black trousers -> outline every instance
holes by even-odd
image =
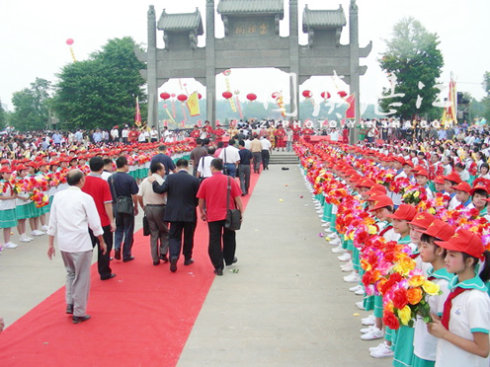
[[[194,234],[196,226],[196,222],[182,222],[170,222],[169,237],[169,249],[170,259],[179,258],[181,249],[182,241],[182,231],[184,235],[183,242],[183,254],[185,259],[187,260],[192,258],[193,244]]]
[[[251,172],[250,165],[240,164],[239,167],[239,173],[240,183],[242,194],[248,194],[248,192],[250,184],[250,178]]]
[[[224,269],[223,259],[226,265],[231,265],[235,256],[236,244],[236,232],[224,228],[225,220],[208,222],[209,234],[209,244],[208,251],[210,259],[215,269]]]
[[[109,225],[102,227],[104,231],[103,236],[104,241],[107,247],[106,253],[102,255],[102,252],[100,248],[98,239],[94,236],[92,230],[89,229],[89,231],[92,242],[93,247],[98,246],[98,263],[97,263],[99,275],[100,275],[101,279],[105,279],[111,275],[112,271],[110,267],[110,255],[113,245],[113,234]]]
[[[263,170],[268,169],[268,167],[270,156],[269,150],[262,150],[262,160]]]

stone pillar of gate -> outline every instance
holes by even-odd
[[[156,20],[154,6],[151,4],[147,13],[148,29],[147,61],[147,77],[148,99],[148,117],[147,122],[150,127],[159,127],[158,120],[158,100],[157,71],[156,48]]]
[[[299,50],[298,27],[298,5],[297,0],[290,0],[289,3],[289,39],[290,47],[289,51],[290,55],[290,73],[296,76],[291,75],[289,76],[290,90],[290,114],[296,114],[289,117],[291,121],[299,119],[299,94],[298,90],[299,84]]]
[[[206,117],[207,117],[214,129],[216,124],[216,81],[215,58],[215,9],[214,0],[207,0],[206,7]]]
[[[358,129],[357,127],[360,121],[360,87],[359,64],[359,47],[358,24],[358,8],[355,0],[351,0],[349,11],[349,32],[350,54],[350,93],[355,95],[355,127],[350,130],[349,142],[352,144],[356,143],[358,139]]]

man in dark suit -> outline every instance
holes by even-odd
[[[176,164],[177,173],[168,176],[161,186],[155,181],[153,184],[153,190],[157,193],[167,193],[167,204],[164,219],[165,222],[170,222],[169,239],[170,271],[174,273],[177,269],[177,263],[180,253],[182,245],[182,231],[184,232],[183,249],[184,261],[184,265],[189,265],[193,263],[192,255],[193,245],[193,238],[197,220],[196,209],[198,202],[196,195],[199,188],[199,180],[188,173],[188,161],[184,159],[179,159]]]

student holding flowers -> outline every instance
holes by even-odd
[[[444,305],[443,314],[440,320],[434,314],[433,322],[428,325],[429,332],[439,339],[437,347],[436,362],[435,367],[459,367],[463,366],[480,367],[489,367],[489,359],[490,301],[485,283],[490,279],[490,253],[484,250],[481,238],[477,234],[465,229],[458,230],[448,241],[435,241],[435,244],[447,250],[445,261],[448,272],[455,275],[450,284],[451,291]],[[480,260],[484,261],[483,266],[480,265]]]

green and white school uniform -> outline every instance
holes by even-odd
[[[417,317],[414,328],[414,355],[412,365],[412,367],[432,367],[435,365],[437,344],[438,340],[428,332],[427,325],[419,315]],[[429,279],[438,285],[439,285],[442,295],[428,296],[427,301],[430,306],[431,313],[435,314],[440,317],[442,316],[445,302],[449,293],[449,283],[455,275],[448,273],[446,267],[435,271],[431,268],[428,273]]]
[[[15,200],[16,204],[15,211],[17,221],[18,220],[23,219],[27,219],[32,218],[36,216],[34,209],[35,209],[34,204],[31,200],[24,200],[20,198],[24,198],[27,199],[29,198],[29,194],[25,192],[20,192]]]
[[[458,283],[458,278],[454,277],[449,285],[450,289],[461,288],[468,289],[452,299],[452,306],[450,311],[449,330],[450,332],[468,340],[473,340],[473,332],[478,332],[488,334],[490,329],[490,299],[487,292],[487,288],[479,276],[475,276],[474,278]],[[443,339],[438,339],[435,367],[489,367],[490,357],[484,358],[468,352]]]
[[[11,228],[16,226],[17,222],[15,213],[16,201],[15,199],[9,199],[7,200],[0,200],[0,228]],[[12,196],[12,188],[10,184],[1,179],[0,184],[2,188],[0,195],[5,196]]]

